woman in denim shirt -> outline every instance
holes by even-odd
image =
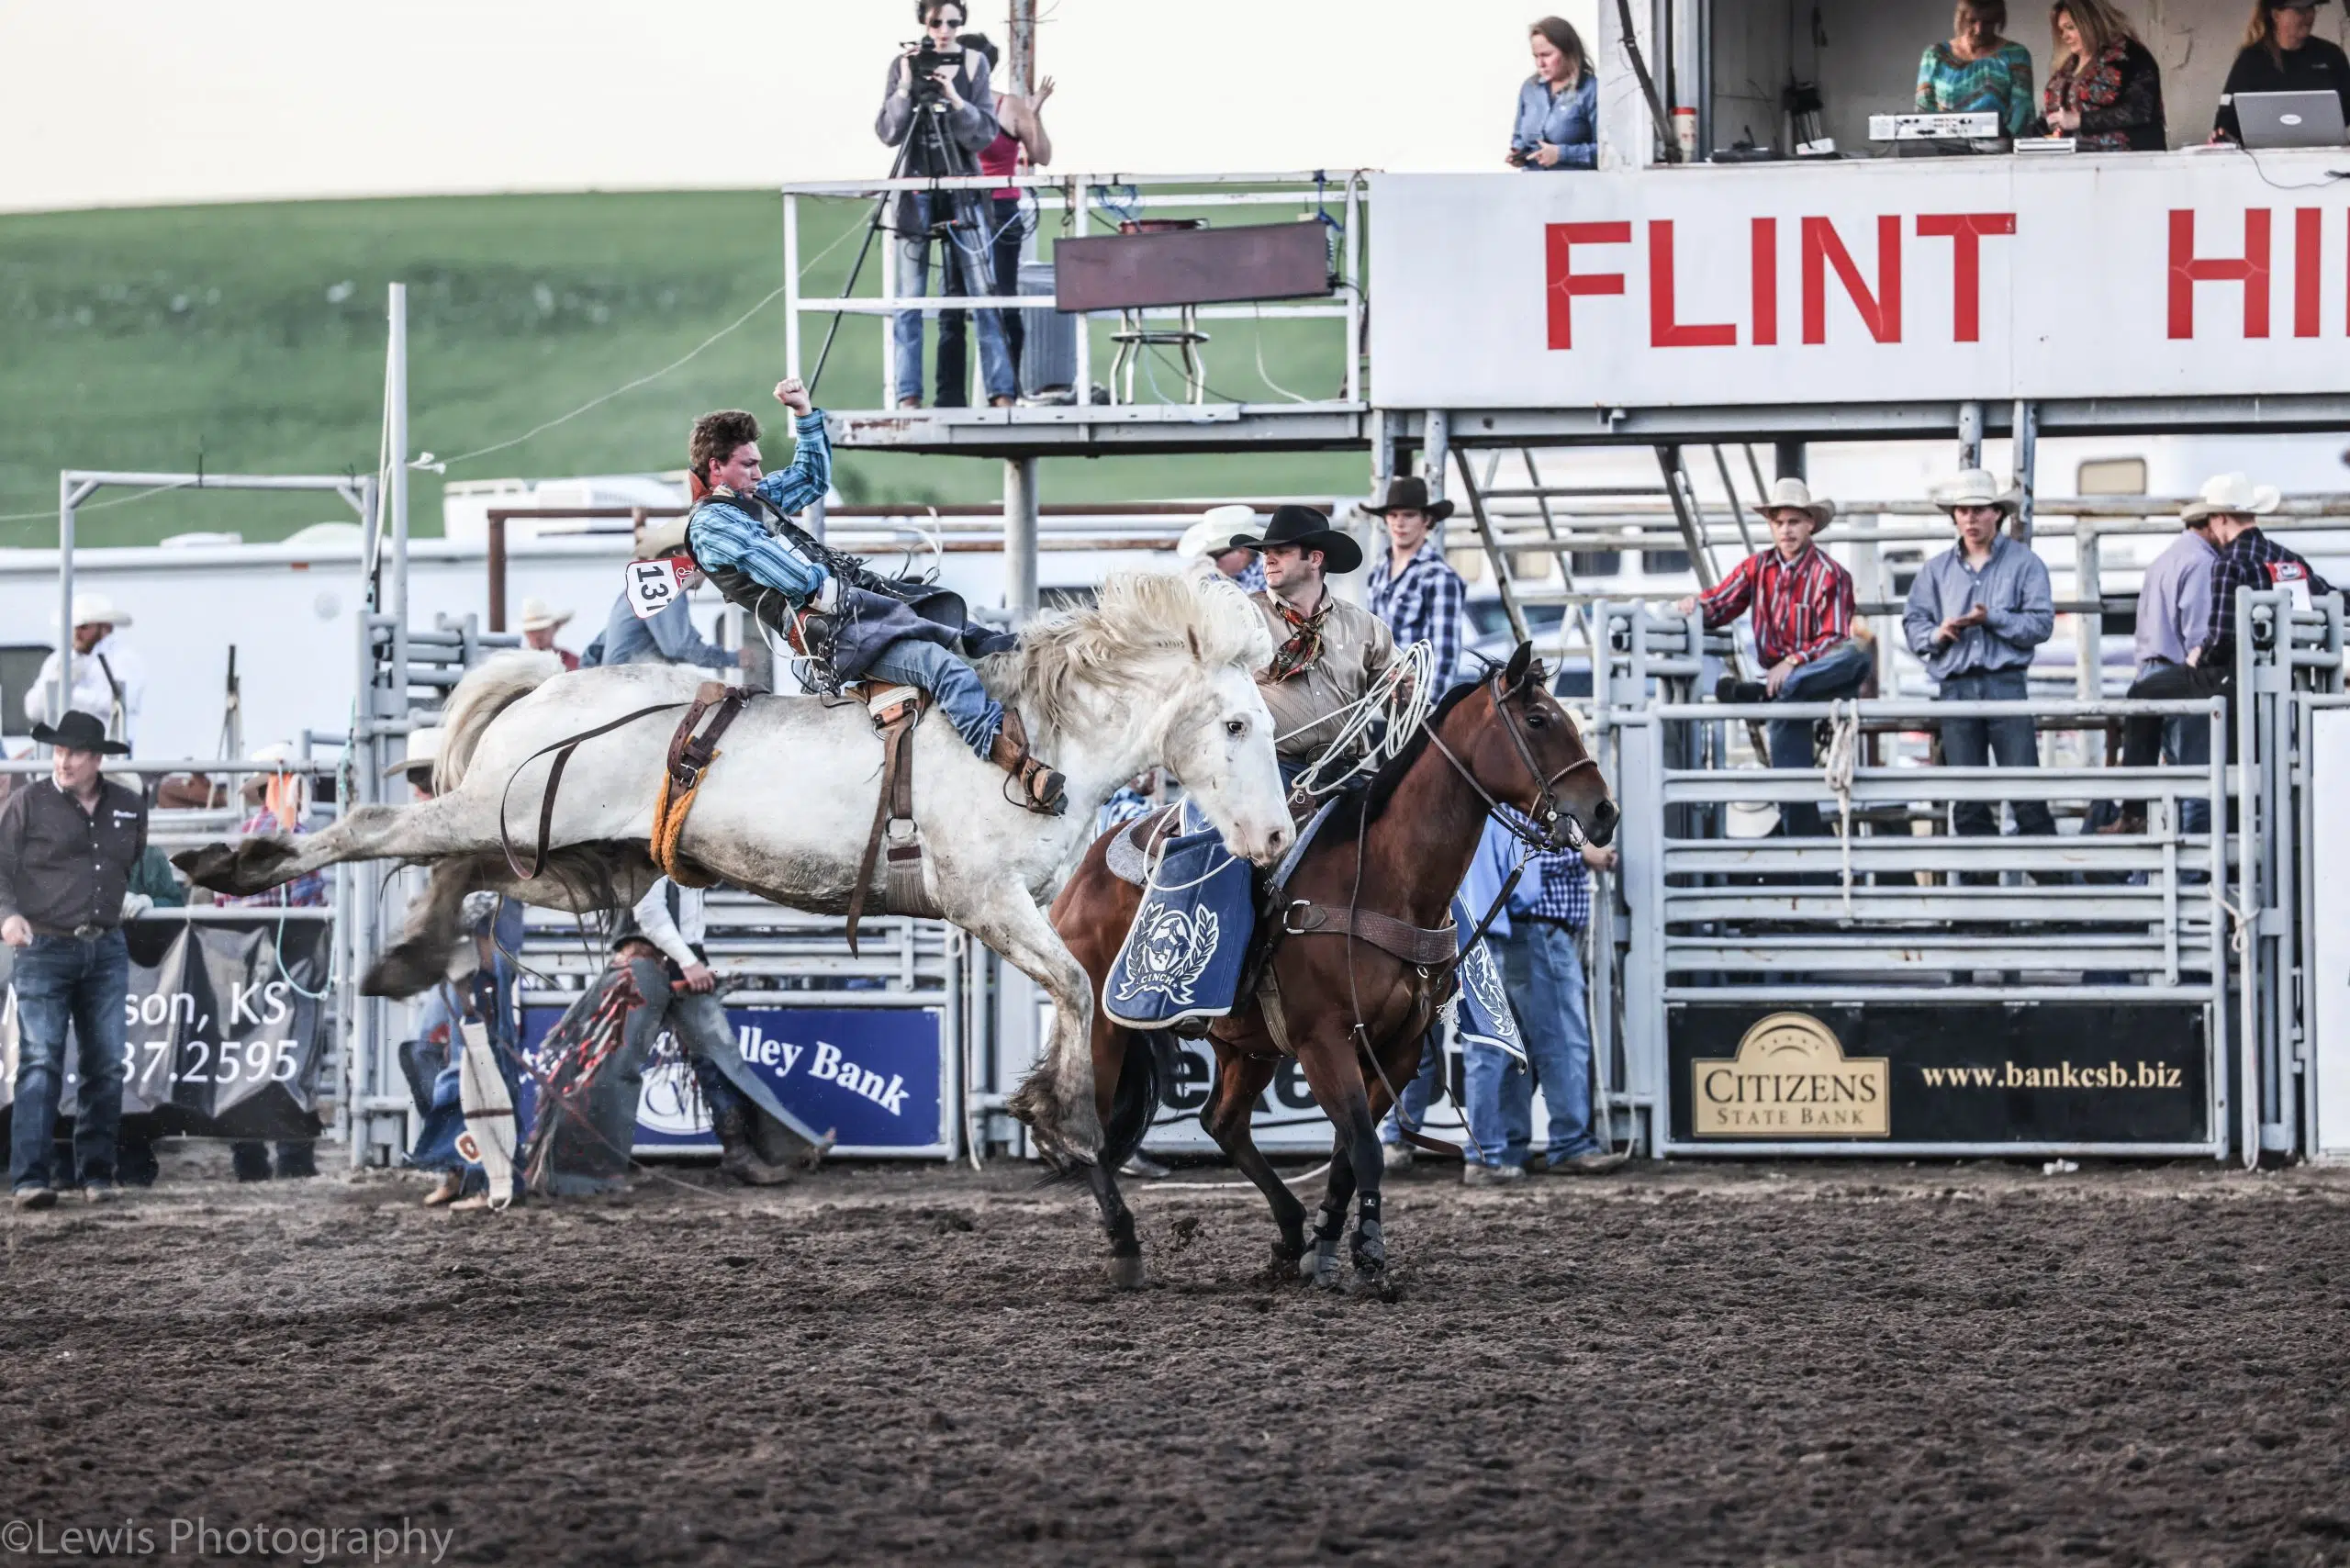
[[[1536,22],[1529,30],[1536,73],[1521,86],[1508,161],[1512,166],[1533,171],[1595,168],[1596,150],[1596,88],[1580,37],[1569,22],[1552,16]]]

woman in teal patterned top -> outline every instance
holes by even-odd
[[[1929,46],[1921,58],[1916,91],[1916,109],[1922,113],[1997,113],[2004,134],[2010,137],[2026,133],[2035,118],[2031,55],[2022,44],[1999,36],[2008,20],[2004,0],[1957,0],[1952,40]]]

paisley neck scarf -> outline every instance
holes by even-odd
[[[1323,644],[1323,629],[1334,601],[1326,589],[1320,606],[1310,615],[1299,610],[1277,594],[1270,596],[1273,608],[1292,633],[1279,647],[1268,670],[1275,681],[1285,680],[1310,667],[1320,656]]]

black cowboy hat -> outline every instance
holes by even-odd
[[[104,725],[95,716],[79,710],[72,710],[53,727],[45,723],[35,723],[30,734],[36,743],[58,748],[94,752],[109,756],[122,756],[129,754],[129,745],[107,738]]]
[[[1401,476],[1390,479],[1384,499],[1378,504],[1360,507],[1361,511],[1384,518],[1392,510],[1405,510],[1424,512],[1432,526],[1448,519],[1454,511],[1454,504],[1446,498],[1431,501],[1426,479],[1417,476]]]
[[[1346,534],[1331,527],[1327,516],[1311,508],[1293,504],[1277,506],[1261,535],[1237,537],[1231,541],[1233,547],[1261,551],[1270,546],[1291,545],[1325,554],[1325,572],[1343,575],[1360,568],[1363,558],[1360,545]]]

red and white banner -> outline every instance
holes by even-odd
[[[2008,157],[1651,170],[1622,174],[1382,175],[1372,178],[1371,357],[1374,402],[1401,409],[1617,407],[2350,392],[2350,187],[2328,178],[2341,154],[2224,152],[2031,158]]]

